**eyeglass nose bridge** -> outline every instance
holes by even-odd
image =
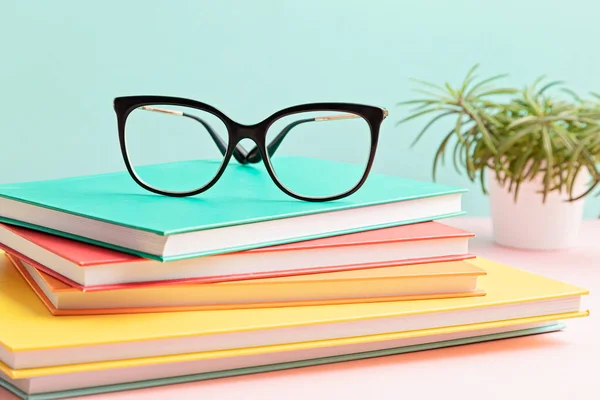
[[[264,145],[265,139],[260,126],[237,125],[231,128],[231,144],[234,148],[233,155],[237,161],[243,164],[252,163],[260,161],[262,155],[254,154],[254,153],[258,152],[260,147]],[[240,142],[245,139],[249,139],[253,142],[255,147],[249,153]],[[250,153],[252,156],[250,161],[249,157]]]
[[[253,126],[239,125],[234,128],[232,138],[237,146],[241,140],[250,139],[257,144],[261,142],[261,136],[262,129],[258,126]]]

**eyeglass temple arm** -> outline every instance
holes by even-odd
[[[196,116],[180,111],[164,109],[150,106],[144,106],[140,108],[149,111],[158,112],[186,117],[194,120],[200,123],[209,133],[222,155],[224,156],[227,151],[227,144],[222,138],[207,122]],[[248,151],[238,144],[234,149],[233,155],[236,160],[242,164],[247,164]]]
[[[360,116],[355,114],[339,114],[341,115],[328,116],[304,119],[298,120],[291,123],[286,126],[282,130],[267,146],[267,150],[269,157],[273,155],[290,131],[297,126],[309,122],[328,121],[345,119],[360,118]],[[227,145],[224,141],[207,122],[196,116],[179,111],[171,110],[148,106],[143,106],[142,109],[149,111],[159,112],[187,117],[192,119],[202,124],[209,134],[217,146],[222,155],[226,155]],[[234,158],[241,164],[254,163],[261,162],[262,158],[257,146],[249,152],[242,147],[239,143],[234,149],[233,154]],[[388,116],[388,111],[383,108],[384,118]]]
[[[182,115],[189,118],[193,119],[198,122],[202,124],[206,130],[207,130],[222,154],[224,156],[227,150],[227,145],[220,135],[214,131],[214,129],[206,122],[200,118],[190,114],[184,113]],[[233,156],[238,162],[242,164],[246,164],[248,156],[248,151],[243,148],[239,143],[233,150]]]
[[[358,115],[354,114],[338,114],[340,115],[327,116],[312,118],[298,120],[291,123],[286,126],[282,130],[267,146],[267,150],[269,157],[273,155],[285,138],[288,133],[294,128],[301,124],[309,122],[328,121],[345,119],[362,118]],[[252,163],[257,163],[261,161],[262,157],[257,147],[255,147],[247,154],[247,162]],[[388,111],[383,108],[384,118],[388,116]]]
[[[313,118],[308,119],[302,119],[291,123],[286,126],[282,130],[267,146],[267,150],[269,157],[274,154],[289,132],[295,127],[304,123],[313,122],[317,119]],[[246,158],[247,162],[252,164],[260,162],[262,159],[262,157],[258,147],[254,147],[253,149],[249,151]]]

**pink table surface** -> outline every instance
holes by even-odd
[[[561,332],[380,358],[192,383],[76,398],[82,400],[110,400],[199,399],[205,400],[326,399],[475,399],[480,400],[505,399],[600,399],[600,377],[597,372],[600,359],[600,324],[593,311],[600,310],[600,297],[596,295],[600,290],[600,220],[584,220],[578,245],[570,250],[546,252],[523,251],[499,247],[491,241],[491,224],[488,218],[460,217],[445,222],[474,232],[477,236],[471,241],[471,251],[477,255],[587,288],[591,293],[585,299],[584,306],[592,311],[591,317],[565,321],[567,329]],[[3,391],[0,400],[12,400],[17,398]]]

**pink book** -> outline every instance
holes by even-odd
[[[17,226],[0,223],[0,248],[25,260],[42,271],[80,290],[104,290],[133,285],[152,285],[170,283],[210,283],[237,280],[276,277],[383,267],[410,264],[460,260],[474,257],[468,253],[468,242],[475,234],[436,222],[426,222],[376,230],[223,254],[186,259],[165,263]]]

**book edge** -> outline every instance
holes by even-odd
[[[0,385],[9,391],[25,400],[52,400],[64,398],[147,388],[152,387],[230,377],[313,366],[395,355],[471,344],[555,332],[565,329],[565,324],[560,322],[546,326],[472,337],[442,341],[438,342],[357,353],[283,363],[221,371],[165,378],[161,378],[143,381],[61,391],[28,395],[5,380],[0,379]]]

